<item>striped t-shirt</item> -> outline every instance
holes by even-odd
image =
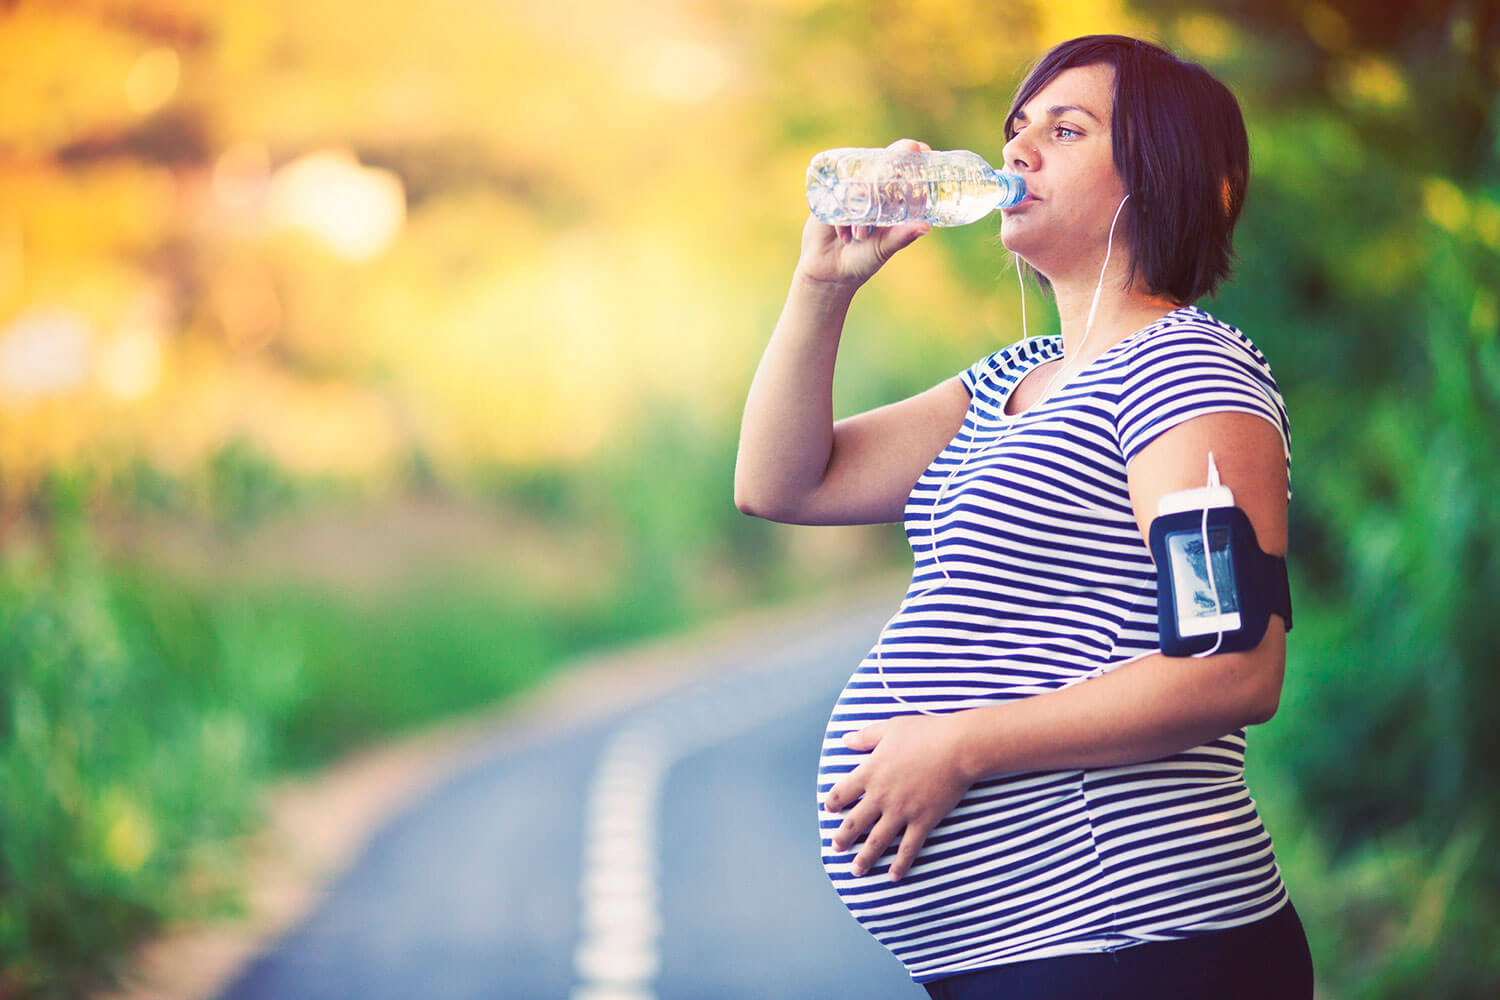
[[[1115,345],[1021,415],[1004,414],[1007,395],[1030,370],[1061,355],[1059,337],[1033,338],[987,356],[960,376],[972,396],[961,430],[918,480],[905,507],[905,528],[916,562],[906,599],[849,681],[832,712],[819,764],[818,799],[865,756],[842,745],[842,736],[877,721],[918,711],[945,713],[1064,688],[1157,649],[1157,575],[1130,505],[1126,464],[1159,433],[1194,417],[1223,410],[1253,413],[1275,424],[1290,455],[1286,410],[1265,358],[1240,331],[1191,306],[1170,313]],[[899,958],[918,982],[1021,960],[1113,949],[1245,924],[1272,914],[1286,899],[1272,847],[1243,781],[1244,731],[1240,730],[1189,751],[1136,765],[1008,774],[977,782],[929,836],[907,877],[895,884],[887,876],[896,845],[862,878],[850,873],[855,852],[835,853],[829,840],[843,818],[819,809],[823,860],[834,887],[858,921]]]

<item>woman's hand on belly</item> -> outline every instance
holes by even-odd
[[[899,836],[901,844],[890,866],[890,879],[897,882],[908,872],[931,830],[950,812],[975,780],[960,769],[960,733],[951,716],[906,715],[879,722],[844,736],[844,744],[852,749],[870,751],[868,758],[831,788],[823,803],[828,813],[848,812],[832,839],[834,849],[843,853],[865,838],[852,866],[856,876],[866,874]]]

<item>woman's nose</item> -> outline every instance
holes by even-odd
[[[1002,148],[1002,155],[1007,166],[1011,171],[1016,172],[1037,167],[1038,152],[1023,139],[1027,131],[1023,128],[1017,130]]]

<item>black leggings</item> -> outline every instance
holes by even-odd
[[[1290,901],[1274,914],[1252,924],[1171,941],[1152,942],[1103,953],[1091,953],[1020,962],[938,979],[924,985],[933,1000],[1252,1000],[1312,1000],[1313,968],[1303,928]]]

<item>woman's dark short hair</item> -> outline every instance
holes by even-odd
[[[1115,93],[1112,114],[1113,159],[1130,198],[1122,217],[1132,254],[1131,280],[1139,278],[1152,293],[1167,295],[1181,305],[1212,293],[1233,269],[1232,232],[1243,206],[1248,176],[1248,140],[1239,104],[1228,88],[1199,65],[1182,60],[1155,44],[1119,35],[1090,35],[1063,42],[1046,53],[1022,82],[1004,123],[1007,142],[1014,134],[1014,119],[1019,109],[1063,70],[1104,63],[1115,69]]]

